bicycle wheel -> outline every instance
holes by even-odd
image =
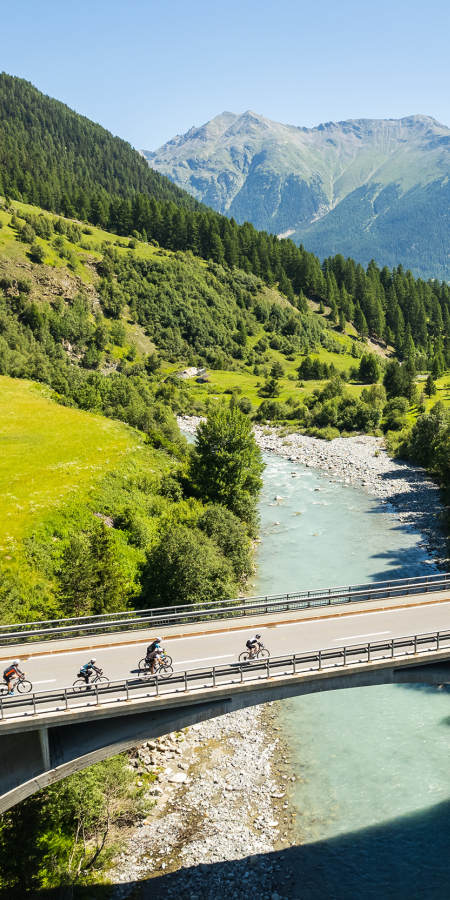
[[[18,682],[17,687],[17,691],[20,693],[29,693],[32,689],[32,684],[30,681],[26,680],[22,680]]]
[[[77,679],[73,684],[73,690],[77,692],[81,692],[81,691],[90,689],[90,685],[86,683],[84,679]]]
[[[171,666],[173,662],[172,658],[167,654],[164,654],[163,661],[163,665],[165,665],[167,663],[168,666]]]
[[[263,658],[265,659],[270,657],[270,653],[269,652],[266,648],[261,648],[257,654],[259,658]]]
[[[145,674],[149,673],[150,668],[145,658],[140,661],[138,666],[139,672],[139,674]]]
[[[173,673],[173,669],[171,665],[167,665],[163,664],[165,665],[161,665],[157,673],[161,678],[163,678],[170,677]]]
[[[241,653],[238,658],[239,662],[247,661],[250,659],[250,655],[248,651],[245,651]]]
[[[94,679],[93,684],[97,684],[102,687],[105,687],[109,686],[110,681],[109,680],[106,676],[98,676]]]

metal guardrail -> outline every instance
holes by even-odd
[[[182,605],[142,610],[130,610],[118,613],[26,623],[1,626],[0,637],[0,647],[32,641],[54,640],[66,637],[78,637],[91,634],[99,634],[153,628],[218,619],[275,613],[345,603],[367,601],[405,595],[450,589],[450,574],[439,574],[420,578],[410,578],[304,591],[298,591],[282,594],[233,599],[216,603],[204,603],[193,605]]]
[[[70,687],[10,697],[0,696],[0,723],[12,718],[35,716],[110,704],[117,710],[117,702],[131,702],[146,696],[153,699],[187,692],[197,687],[205,689],[221,686],[228,687],[248,682],[271,679],[282,676],[304,674],[331,669],[340,671],[351,663],[370,665],[387,660],[428,654],[450,649],[450,630],[402,637],[383,641],[347,645],[337,648],[330,648],[285,656],[197,669],[185,670],[163,679],[153,676],[115,681],[104,687],[93,685],[81,694]]]

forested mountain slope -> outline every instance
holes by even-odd
[[[175,138],[155,152],[145,152],[149,164],[199,199],[239,222],[250,221],[257,228],[280,234],[289,232],[293,239],[321,257],[338,253],[356,258],[366,266],[372,257],[380,264],[394,265],[399,263],[424,276],[448,277],[450,273],[448,250],[450,227],[447,216],[450,163],[450,130],[430,117],[417,115],[398,120],[353,120],[326,124],[310,129],[279,124],[249,111],[241,115],[224,113],[204,125]]]
[[[142,157],[129,143],[112,135],[105,129],[73,111],[64,104],[43,94],[28,82],[2,72],[0,76],[0,192],[24,201],[59,213],[97,220],[106,224],[106,211],[111,197],[132,198],[139,193],[162,200],[171,200],[180,206],[195,208],[199,205],[187,194],[158,173],[149,169]]]

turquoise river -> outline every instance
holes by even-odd
[[[280,704],[284,736],[291,748],[291,769],[299,776],[289,797],[296,812],[296,846],[284,851],[296,871],[297,900],[442,900],[450,898],[450,691],[412,686],[385,686],[319,694]],[[261,509],[261,541],[258,554],[258,570],[252,594],[267,594],[321,586],[332,586],[433,573],[435,569],[427,558],[421,535],[409,532],[381,502],[357,488],[340,483],[325,474],[267,453]]]

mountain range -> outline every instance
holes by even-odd
[[[154,152],[142,151],[150,165],[199,200],[239,222],[250,221],[257,228],[291,238],[320,257],[341,253],[366,264],[374,257],[379,264],[393,266],[400,262],[416,274],[425,277],[450,278],[450,129],[428,116],[416,115],[396,120],[361,119],[326,123],[313,128],[284,125],[247,110],[243,115],[225,112],[205,124],[171,140]]]

